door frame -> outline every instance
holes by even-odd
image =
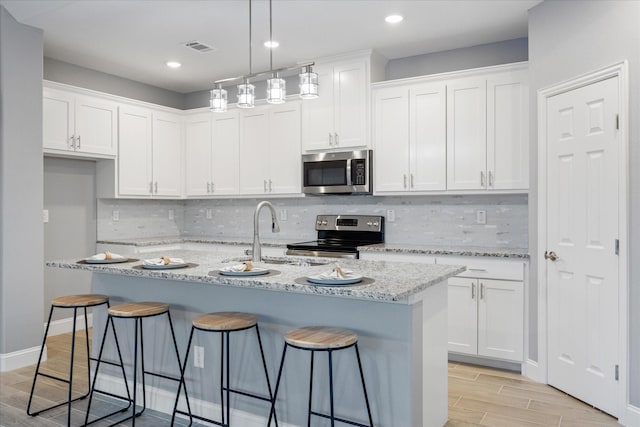
[[[538,254],[533,254],[538,260],[537,272],[538,276],[538,345],[537,380],[548,384],[548,373],[547,274],[547,264],[540,254],[547,248],[547,222],[546,218],[547,210],[547,134],[547,99],[551,97],[613,77],[618,77],[619,103],[619,173],[618,204],[619,238],[619,332],[618,336],[619,376],[618,416],[620,422],[624,424],[628,399],[628,303],[629,283],[628,265],[629,249],[628,226],[629,140],[628,64],[626,60],[604,68],[537,90],[538,124],[538,153],[537,244]]]

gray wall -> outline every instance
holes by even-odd
[[[56,259],[83,258],[96,252],[96,215],[95,162],[82,160],[45,157],[44,162],[44,209],[49,210],[49,222],[44,225],[44,255],[46,260]],[[48,302],[56,296],[91,293],[91,273],[87,271],[76,271],[57,268],[45,267],[44,315],[48,316],[49,308]],[[54,314],[54,320],[72,316],[72,310],[57,310]]]
[[[42,132],[42,51],[43,38],[41,30],[19,23],[0,5],[0,355],[38,346],[42,337],[43,275],[43,238],[42,211],[43,189]]]
[[[539,89],[612,64],[625,59],[629,60],[630,90],[630,156],[629,160],[630,182],[629,192],[630,244],[630,284],[629,305],[630,369],[628,376],[630,383],[630,403],[640,406],[640,264],[634,262],[640,255],[640,179],[638,175],[640,168],[640,145],[637,140],[640,133],[640,121],[636,120],[640,112],[640,78],[638,74],[640,65],[640,2],[632,1],[583,1],[577,6],[575,1],[546,1],[531,10],[529,20],[529,61],[531,90],[530,123],[531,140],[530,249],[532,255],[532,295],[536,295],[538,254],[545,249],[537,247],[537,212],[537,113],[536,96]],[[530,344],[536,346],[537,333],[532,329]],[[537,307],[532,307],[532,313],[536,313]]]
[[[44,79],[125,97],[179,109],[184,109],[184,98],[183,94],[167,90],[139,82],[112,75],[49,58],[44,58]]]
[[[527,38],[521,38],[506,41],[463,48],[446,51],[390,60],[387,64],[386,71],[386,80],[390,80],[453,71],[524,61],[528,60],[528,53]]]

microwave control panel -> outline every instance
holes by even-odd
[[[352,181],[352,185],[366,185],[366,159],[353,159],[351,167]]]

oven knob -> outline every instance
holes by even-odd
[[[327,220],[322,220],[321,225],[323,225],[323,226],[328,224]]]
[[[377,226],[378,228],[379,224],[378,222],[374,222],[373,224],[376,228]]]
[[[322,221],[321,220],[317,220],[316,224],[319,226],[323,225],[322,224]]]
[[[367,223],[367,227],[368,225],[369,227],[373,225],[374,224],[370,221],[368,221]]]

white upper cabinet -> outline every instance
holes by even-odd
[[[446,190],[446,86],[441,83],[434,83],[379,89],[374,92],[374,116],[375,178],[374,182],[376,194],[406,192],[437,191]]]
[[[118,167],[118,195],[123,196],[166,197],[175,198],[180,197],[182,192],[182,130],[181,119],[179,115],[138,107],[124,105],[119,107],[119,144]]]
[[[288,102],[282,105],[259,107],[252,110],[243,111],[241,115],[240,148],[240,193],[247,195],[264,195],[299,194],[301,190],[300,110],[300,102]]]
[[[240,160],[239,156],[240,138],[239,112],[236,110],[223,113],[213,113],[213,120],[212,173],[210,189],[210,194],[218,196],[223,195],[233,195],[239,193],[239,164]]]
[[[526,190],[528,186],[529,165],[528,122],[528,87],[526,69],[489,75],[482,77],[455,80],[448,84],[447,95],[447,187],[450,190]]]
[[[368,61],[363,59],[332,64],[317,65],[313,70],[318,74],[319,88],[319,95],[317,99],[303,101],[302,112],[302,146],[305,151],[336,149],[346,149],[356,147],[368,147],[369,86],[370,82]]]
[[[206,196],[210,193],[212,154],[212,113],[202,113],[187,117],[185,124],[185,182],[186,196]]]
[[[76,156],[105,158],[115,156],[117,152],[117,103],[108,100],[49,87],[43,87],[43,148],[46,153]]]

